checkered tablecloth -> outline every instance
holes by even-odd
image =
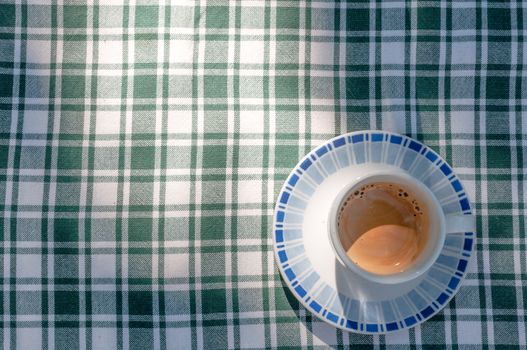
[[[522,2],[426,1],[326,2],[284,1],[129,1],[113,0],[95,1],[17,0],[0,1],[0,228],[1,313],[0,342],[5,349],[105,349],[286,348],[361,345],[365,348],[394,348],[442,346],[466,348],[526,346],[527,266],[525,155],[527,131],[524,35],[527,29],[527,7]],[[361,129],[383,129],[401,132],[425,142],[452,164],[463,181],[477,212],[478,240],[468,275],[457,297],[438,315],[414,329],[384,336],[361,336],[338,331],[315,318],[299,304],[281,280],[273,261],[270,227],[275,196],[292,167],[311,148],[334,135]]]

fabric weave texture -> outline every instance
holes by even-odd
[[[433,348],[524,348],[526,344],[527,273],[526,202],[527,83],[524,38],[527,28],[527,7],[523,2],[423,1],[326,2],[322,1],[92,1],[0,1],[0,244],[2,278],[0,343],[4,349],[125,349],[325,348],[353,346],[378,349]],[[273,260],[271,230],[273,206],[280,187],[298,160],[315,146],[336,135],[362,129],[395,130],[426,143],[449,162],[461,178],[477,214],[477,245],[467,276],[457,296],[436,317],[413,329],[383,336],[365,336],[338,331],[314,317],[298,303],[281,280]]]

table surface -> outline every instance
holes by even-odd
[[[526,346],[527,272],[525,222],[526,183],[524,162],[527,133],[524,35],[527,21],[523,2],[378,1],[354,3],[278,1],[183,1],[151,5],[146,1],[94,1],[90,2],[43,0],[32,6],[23,1],[0,3],[0,204],[2,295],[0,338],[4,348],[106,348],[289,348],[361,344],[367,348],[406,348],[407,344],[478,348],[480,344]],[[468,275],[457,297],[441,312],[417,328],[383,336],[357,335],[335,330],[308,313],[285,287],[274,265],[270,231],[273,207],[278,190],[297,160],[319,143],[340,133],[365,129],[396,130],[425,142],[450,162],[463,181],[477,214],[478,239]]]

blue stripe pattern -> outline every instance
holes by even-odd
[[[346,141],[345,142],[345,138],[342,138],[335,140],[333,143],[336,148],[345,145]]]
[[[383,134],[373,134],[372,137],[372,142],[379,142],[383,141]]]
[[[311,160],[307,159],[305,159],[303,163],[299,166],[304,170],[307,170],[312,164]]]
[[[328,312],[327,316],[325,317],[329,320],[335,323],[337,323],[338,319],[338,316],[330,312]]]
[[[420,151],[422,147],[421,144],[418,143],[412,140],[409,145],[409,148],[417,152],[419,152]]]
[[[309,304],[312,309],[315,310],[316,313],[319,313],[322,308],[316,301],[313,301]]]
[[[363,141],[364,139],[364,135],[362,134],[358,134],[360,135],[355,135],[351,137],[353,143],[358,143]]]
[[[287,204],[290,194],[286,192],[283,192],[280,200],[280,203]]]
[[[391,143],[396,144],[401,144],[402,141],[402,137],[401,136],[391,135],[390,140]]]
[[[275,239],[277,243],[279,243],[283,242],[283,230],[275,230]]]
[[[308,293],[301,287],[303,286],[297,285],[299,286],[295,287],[295,290],[300,297],[302,298]]]
[[[294,174],[293,174],[290,179],[288,183],[290,183],[288,184],[294,187],[296,184],[299,178],[298,175]]]
[[[438,158],[438,157],[434,152],[430,151],[428,151],[427,155],[426,153],[426,158],[432,162],[432,163],[436,161]]]
[[[296,278],[296,276],[292,270],[293,269],[289,268],[284,271],[289,280],[291,281]]]
[[[470,206],[467,198],[463,198],[465,199],[460,200],[460,203],[462,211],[470,210]]]
[[[470,251],[472,249],[472,245],[473,241],[472,239],[467,239],[469,238],[465,239],[463,249],[467,251]]]
[[[395,322],[391,322],[393,323],[387,323],[386,326],[387,331],[394,331],[398,329],[397,323]]]
[[[317,150],[316,149],[316,154],[320,157],[321,157],[328,152],[328,149],[324,146],[322,147]]]

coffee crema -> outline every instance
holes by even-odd
[[[338,229],[341,243],[349,258],[360,267],[369,272],[381,275],[388,275],[402,272],[408,269],[417,258],[424,248],[428,238],[428,220],[427,211],[410,192],[399,185],[385,182],[380,182],[363,186],[353,191],[340,206],[338,214]]]

